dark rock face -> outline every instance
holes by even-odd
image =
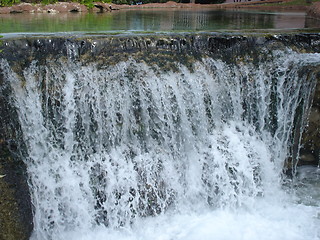
[[[320,83],[319,78],[320,80],[320,73],[317,77],[318,81],[315,90],[311,110],[309,116],[309,122],[304,133],[303,132],[302,140],[303,148],[302,146],[299,164],[302,165],[320,165]]]
[[[4,39],[0,47],[0,59],[5,58],[17,74],[21,73],[25,67],[29,66],[34,59],[44,65],[58,59],[79,61],[83,64],[87,64],[93,61],[99,65],[112,65],[128,59],[132,56],[138,61],[145,61],[151,64],[174,70],[178,62],[191,67],[193,59],[200,59],[204,56],[210,56],[221,59],[226,62],[236,64],[246,58],[250,58],[253,62],[265,56],[260,54],[260,50],[270,51],[274,49],[284,49],[288,47],[299,52],[320,52],[320,34],[304,34],[256,36],[224,35],[196,34],[176,35],[95,36],[86,36],[74,38],[62,37],[35,37],[16,39]],[[11,91],[0,71],[0,203],[0,239],[29,239],[33,227],[32,220],[32,206],[27,183],[28,179],[26,168],[22,159],[28,157],[23,143],[16,111],[10,102]],[[309,124],[302,138],[302,144],[300,164],[315,164],[319,163],[320,145],[320,83],[318,82],[315,91],[309,119]],[[318,72],[316,78],[320,78],[319,69],[312,72]],[[294,139],[300,140],[300,135]],[[298,143],[292,145],[297,147]]]
[[[0,239],[6,240],[29,239],[33,228],[33,221],[31,201],[27,181],[27,175],[26,168],[22,160],[23,155],[25,155],[24,148],[21,138],[21,133],[19,129],[19,124],[15,110],[10,104],[9,101],[10,90],[6,86],[2,75],[0,72],[0,85],[1,83],[0,97],[0,170]]]
[[[319,34],[270,35],[263,36],[259,35],[255,36],[227,35],[217,34],[213,35],[203,34],[196,35],[190,34],[180,34],[175,35],[166,35],[106,36],[54,37],[45,37],[21,39],[3,40],[3,51],[2,56],[17,67],[24,68],[33,60],[48,62],[55,59],[64,58],[69,58],[78,59],[84,62],[99,62],[108,59],[109,64],[114,64],[120,61],[128,59],[131,56],[152,61],[152,63],[158,63],[161,55],[173,57],[172,61],[176,61],[185,63],[185,56],[188,55],[194,58],[200,58],[204,56],[208,56],[216,58],[220,58],[224,61],[232,63],[238,58],[248,56],[255,58],[261,57],[259,51],[263,47],[269,50],[291,48],[294,50],[304,52],[320,52],[320,38]]]
[[[320,19],[320,3],[318,2],[314,2],[309,8],[308,6],[307,13],[308,15],[314,18]]]

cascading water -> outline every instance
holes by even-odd
[[[220,59],[207,57],[194,61],[191,67],[178,63],[175,69],[169,70],[131,57],[115,64],[83,63],[72,58],[53,61],[45,65],[35,60],[18,75],[4,59],[0,65],[4,75],[12,89],[22,131],[29,158],[24,160],[27,166],[34,209],[34,221],[35,227],[32,239],[149,239],[316,239],[320,237],[316,227],[319,222],[319,208],[295,204],[295,196],[282,190],[281,183],[284,160],[294,155],[293,146],[294,133],[302,130],[305,119],[297,120],[297,112],[308,111],[312,93],[316,80],[311,69],[320,64],[320,54],[297,53],[290,50],[278,50],[270,53],[268,59],[257,63],[245,58],[236,64],[227,63]]]

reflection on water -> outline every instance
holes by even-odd
[[[155,10],[124,10],[103,14],[81,14],[77,13],[61,14],[16,14],[0,15],[0,32],[4,33],[15,32],[68,32],[79,31],[83,32],[94,31],[195,31],[234,30],[249,29],[276,29],[311,28],[320,26],[320,21],[307,18],[304,13],[282,13],[260,12],[237,10],[228,11],[226,10],[209,10],[203,9],[199,10],[181,9],[157,9]]]

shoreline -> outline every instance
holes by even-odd
[[[309,6],[299,5],[290,5],[292,6],[284,5],[277,5],[279,6],[273,5],[273,6],[265,4],[274,4],[290,2],[292,0],[255,0],[257,1],[237,2],[231,2],[219,4],[202,4],[182,3],[178,3],[170,1],[166,3],[152,3],[137,5],[114,5],[120,9],[138,9],[161,8],[186,8],[195,9],[199,8],[222,9],[228,9],[249,8],[253,9],[274,10],[293,10],[306,11]]]
[[[299,5],[265,5],[268,4],[276,4],[290,2],[290,0],[267,0],[263,1],[240,2],[233,2],[218,4],[202,4],[182,3],[178,3],[171,1],[164,3],[152,3],[137,5],[120,5],[96,2],[92,8],[88,8],[82,4],[74,2],[58,2],[54,4],[42,5],[44,4],[38,4],[22,3],[6,7],[0,7],[0,14],[36,13],[45,13],[88,12],[97,12],[101,13],[125,9],[149,9],[164,8],[199,9],[250,9],[269,10],[304,11],[313,13],[313,17],[316,16],[320,19],[320,2],[316,2],[309,6]]]

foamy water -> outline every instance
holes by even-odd
[[[297,205],[291,203],[283,204],[270,205],[270,203],[260,202],[253,208],[237,209],[236,211],[222,210],[202,209],[202,213],[189,212],[191,213],[173,215],[167,214],[153,218],[148,218],[141,220],[130,228],[113,230],[102,228],[96,228],[85,231],[80,231],[69,233],[64,233],[60,239],[79,239],[83,240],[100,239],[139,240],[146,240],[150,239],[161,240],[171,240],[175,239],[180,240],[213,240],[211,239],[226,240],[236,239],[243,240],[259,239],[266,240],[274,240],[279,239],[292,240],[319,239],[320,235],[319,228],[319,208]]]
[[[29,157],[25,161],[28,169],[33,204],[35,208],[33,240],[60,239],[170,240],[243,239],[319,239],[319,205],[304,201],[304,195],[287,186],[282,186],[282,171],[284,160],[289,156],[296,110],[308,112],[310,99],[315,82],[313,72],[302,74],[309,67],[320,65],[319,54],[299,54],[289,51],[274,51],[271,56],[273,60],[259,65],[248,60],[236,65],[229,65],[219,60],[208,58],[195,62],[192,71],[183,65],[177,67],[178,71],[164,71],[158,67],[131,59],[113,66],[97,67],[94,63],[85,65],[71,60],[54,62],[44,66],[34,61],[19,77],[3,59],[0,66],[12,88]],[[309,191],[317,191],[317,185]]]

